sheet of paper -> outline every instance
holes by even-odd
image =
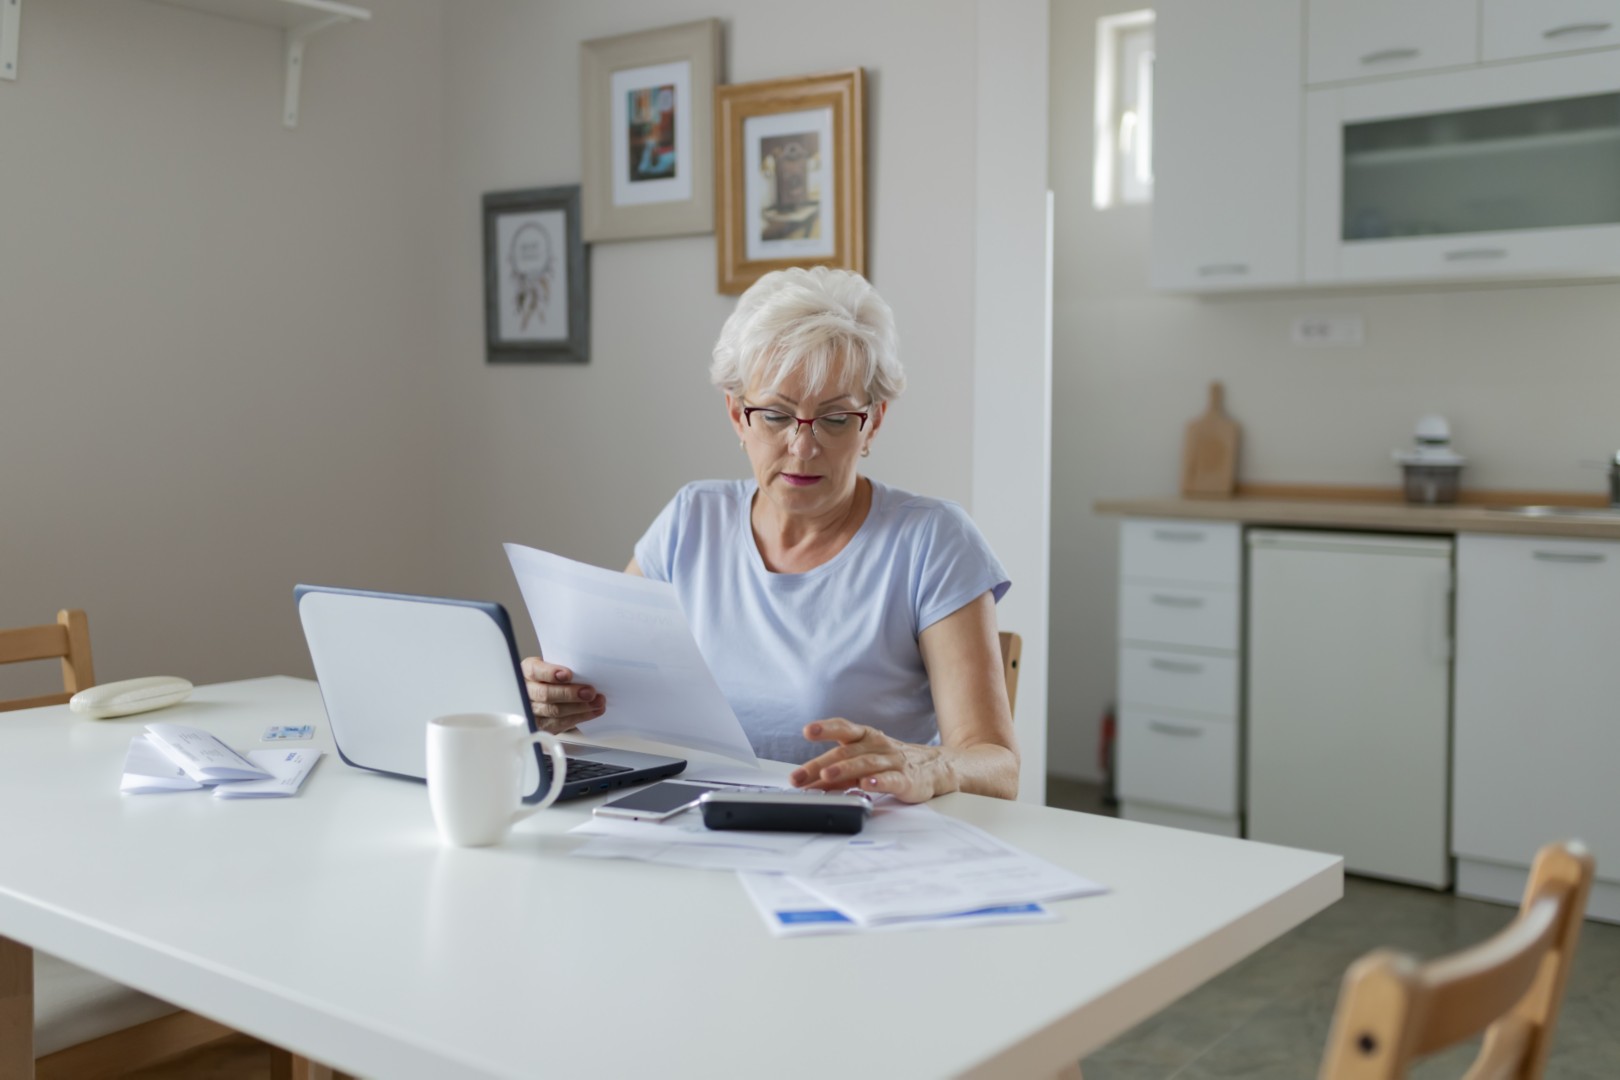
[[[837,933],[959,927],[963,926],[1055,921],[1059,916],[1037,903],[1008,904],[945,915],[898,919],[865,927],[806,890],[792,878],[782,875],[740,872],[738,878],[773,936],[804,936]]]
[[[755,767],[757,760],[742,728],[704,660],[671,585],[580,563],[510,542],[504,546],[547,661],[569,668],[578,680],[601,689],[608,702],[608,713],[581,728],[586,736],[623,732],[678,746],[708,751]]]
[[[1104,893],[1106,887],[1008,845],[980,829],[920,806],[897,813],[875,814],[869,832],[886,843],[879,848],[847,844],[810,876],[796,875],[796,883],[863,925],[911,917],[941,915],[1003,905],[1029,903]]]
[[[200,789],[203,785],[187,776],[185,772],[171,761],[145,733],[134,735],[126,754],[120,786],[121,791],[133,794],[152,793]]]
[[[569,831],[592,838],[572,853],[586,857],[623,858],[696,868],[726,870],[751,870],[769,873],[809,874],[844,847],[847,837],[808,833],[720,831],[706,829],[699,814],[688,811],[662,822],[647,822],[597,816]]]
[[[190,778],[201,783],[212,783],[229,780],[268,779],[271,774],[244,758],[207,731],[173,723],[153,723],[146,726],[155,746]]]
[[[249,750],[247,757],[256,765],[271,773],[272,779],[221,783],[214,788],[213,796],[221,799],[288,797],[296,794],[310,771],[322,755],[322,751],[311,749],[288,750],[280,749]]]

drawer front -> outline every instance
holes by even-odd
[[[1218,523],[1169,519],[1131,519],[1123,522],[1121,541],[1121,570],[1123,577],[1220,585],[1236,588],[1240,581],[1241,551],[1241,527],[1234,523]]]
[[[1120,648],[1120,697],[1122,705],[1190,710],[1217,717],[1236,718],[1238,697],[1238,662],[1236,658],[1164,651],[1127,645]]]
[[[1160,716],[1151,711],[1127,707],[1121,709],[1119,744],[1119,795],[1126,800],[1137,800],[1217,814],[1237,814],[1237,726],[1231,722]]]
[[[1312,83],[1393,75],[1477,62],[1478,0],[1308,0],[1307,83]]]
[[[1238,594],[1236,589],[1146,584],[1126,582],[1121,585],[1120,610],[1120,637],[1127,641],[1189,646],[1236,651],[1239,643],[1239,613]]]
[[[1592,48],[1620,45],[1620,0],[1537,0],[1533,4],[1520,0],[1484,0],[1482,38],[1484,60],[1499,60]]]

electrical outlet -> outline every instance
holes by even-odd
[[[1358,314],[1341,314],[1337,315],[1309,315],[1296,318],[1292,325],[1292,340],[1294,344],[1306,346],[1338,346],[1360,347],[1363,343],[1363,317]]]

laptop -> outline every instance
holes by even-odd
[[[523,715],[531,731],[538,730],[524,686],[515,639],[507,612],[498,604],[300,584],[293,591],[339,757],[350,766],[416,780],[426,780],[426,723],[435,716],[465,712],[497,712]],[[563,740],[569,764],[559,799],[578,798],[677,774],[688,764],[682,759]],[[550,758],[536,747],[537,783],[524,801],[537,801],[551,785]]]

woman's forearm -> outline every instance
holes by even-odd
[[[985,743],[961,747],[936,747],[938,754],[935,763],[939,775],[936,781],[935,796],[957,791],[1013,800],[1018,795],[1020,761],[1015,750],[1001,744]]]

